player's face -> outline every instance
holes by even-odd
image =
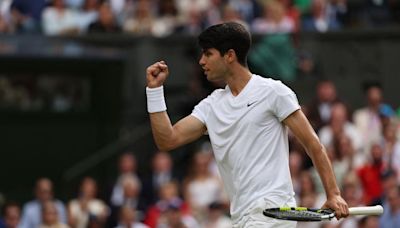
[[[206,76],[209,81],[219,81],[224,80],[224,79],[228,72],[228,68],[224,56],[221,56],[220,52],[214,48],[204,49],[199,62],[199,63],[203,69]]]

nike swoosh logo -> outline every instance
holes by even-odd
[[[255,102],[247,103],[247,107],[249,107],[258,101],[253,101]]]

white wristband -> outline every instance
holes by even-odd
[[[167,109],[164,97],[164,93],[163,86],[159,86],[161,87],[152,88],[146,87],[147,101],[147,108],[149,113],[153,113],[166,111]]]

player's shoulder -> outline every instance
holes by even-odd
[[[261,88],[275,93],[279,95],[284,95],[289,93],[293,93],[293,91],[285,84],[282,81],[271,78],[266,78],[258,75],[254,75],[257,82],[257,83],[254,84]]]
[[[227,89],[225,88],[218,88],[220,89],[216,89],[206,98],[213,99],[219,99],[223,97],[227,92]]]

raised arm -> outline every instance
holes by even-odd
[[[335,176],[324,146],[320,142],[315,132],[311,126],[309,122],[301,110],[297,110],[286,118],[283,123],[289,127],[292,132],[304,147],[307,153],[310,157],[319,174],[321,179],[327,196],[327,200],[323,207],[330,208],[334,210],[338,219],[342,217],[347,217],[349,213],[347,204],[341,196],[340,191],[337,185]]]
[[[147,68],[146,74],[147,84],[146,92],[147,92],[148,111],[149,111],[153,136],[158,148],[163,151],[168,151],[197,139],[205,133],[206,129],[205,125],[199,120],[193,116],[190,115],[177,122],[173,127],[167,113],[163,92],[163,84],[169,74],[168,67],[164,61],[160,61],[155,63]]]

